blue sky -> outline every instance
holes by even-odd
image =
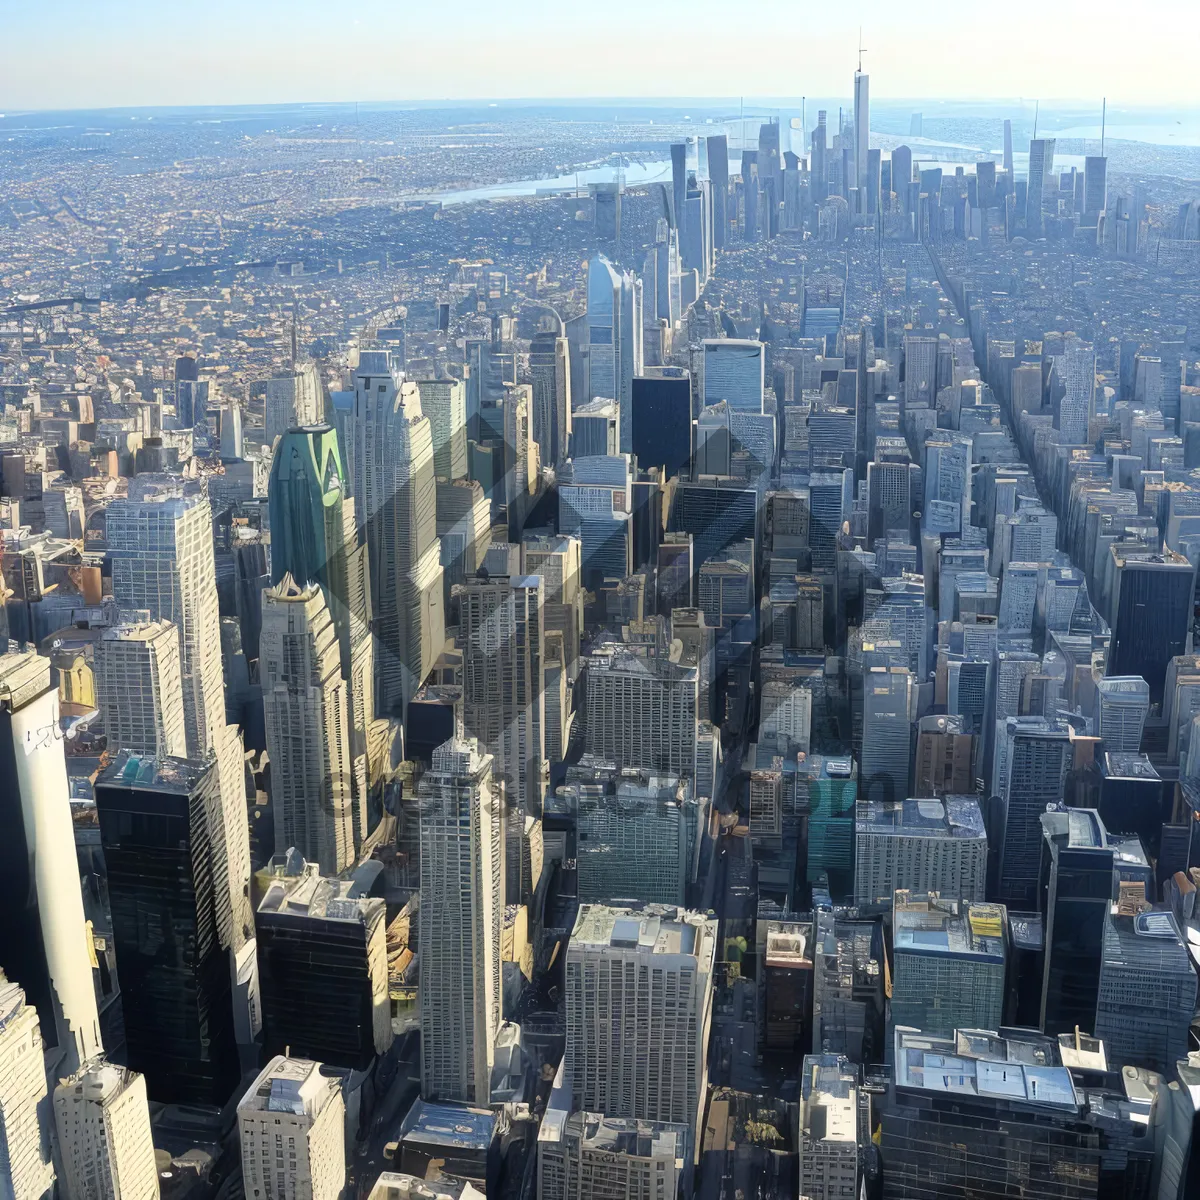
[[[1195,103],[1194,62],[1198,41],[1188,0],[1144,0],[1116,11],[1094,2],[1013,0],[999,6],[911,0],[864,0],[859,4],[814,5],[791,0],[609,0],[585,4],[536,0],[350,0],[344,4],[321,0],[0,0],[0,111],[104,106],[531,97],[849,94],[860,22],[864,26],[865,60],[875,96],[969,98],[1005,97],[1090,98],[1106,93],[1111,101],[1148,104]]]

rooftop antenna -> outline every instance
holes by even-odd
[[[858,73],[862,74],[862,56],[866,49],[862,44],[862,28],[860,25],[859,32],[858,59]]]
[[[1102,126],[1101,149],[1101,157],[1103,157],[1105,152],[1106,115],[1106,96],[1102,100]]]

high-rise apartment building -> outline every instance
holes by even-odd
[[[565,1105],[555,1106],[552,1099],[538,1131],[538,1200],[577,1200],[584,1196],[619,1196],[626,1200],[674,1200],[689,1173],[692,1136],[686,1125],[612,1117],[601,1113],[572,1111]]]
[[[717,935],[717,921],[693,912],[659,906],[640,909],[582,905],[566,953],[566,1037],[564,1080],[583,1109],[617,1117],[678,1123],[696,1129],[707,1087],[707,1048],[710,1030]]]
[[[983,900],[986,885],[988,844],[982,814],[975,796],[948,796],[943,799],[907,799],[895,801],[860,800],[856,807],[855,903],[868,904],[887,899],[898,889],[938,893],[966,900]]]
[[[422,409],[419,388],[396,372],[387,351],[362,352],[355,376],[353,486],[357,525],[364,533],[369,553],[372,613],[375,636],[375,699],[378,712],[399,714],[428,674],[444,643],[442,568],[436,528],[436,479],[431,424]]]
[[[43,1120],[47,1089],[42,1039],[36,1010],[26,1001],[23,989],[0,972],[0,1195],[13,1200],[40,1200],[50,1194],[55,1178],[51,1155],[48,1123]]]
[[[145,1079],[132,1070],[97,1058],[84,1065],[77,1073],[60,1081],[54,1092],[55,1124],[67,1200],[158,1200],[159,1180],[151,1129]]]
[[[224,1105],[239,1078],[229,941],[229,894],[221,885],[224,869],[212,829],[222,821],[222,793],[216,762],[143,758],[122,753],[95,783],[95,795],[107,874],[113,936],[121,985],[127,1065],[145,1076],[149,1096],[157,1102]]]
[[[355,854],[349,704],[335,629],[318,584],[299,585],[287,574],[276,585],[263,591],[260,666],[267,748],[272,766],[270,787],[277,855],[294,847],[328,874],[337,874],[353,861]]]
[[[417,381],[422,411],[429,419],[436,477],[440,479],[457,480],[467,478],[467,434],[465,384],[461,380],[440,379]]]
[[[618,766],[668,772],[693,777],[696,770],[696,725],[701,717],[698,668],[670,661],[665,654],[640,654],[611,642],[596,649],[587,660],[585,741],[586,751]]]
[[[345,1186],[345,1106],[340,1079],[322,1072],[320,1063],[293,1057],[276,1056],[270,1061],[240,1101],[237,1110],[243,1181],[246,1200],[338,1200]]]
[[[316,863],[307,863],[296,850],[270,860],[271,877],[256,916],[264,1047],[269,1054],[294,1053],[343,1069],[364,1070],[391,1045],[393,1036],[388,980],[385,903],[381,898],[362,895],[358,882],[323,877]]]
[[[493,759],[474,738],[454,739],[435,749],[431,767],[419,785],[420,820],[420,911],[419,918],[422,1093],[425,1099],[488,1104],[496,1033],[501,1023],[500,944],[504,899],[504,854],[500,785],[493,777]]]
[[[457,592],[460,609],[460,640],[463,656],[463,722],[466,735],[477,740],[482,751],[490,755],[495,779],[503,783],[506,808],[506,897],[511,903],[536,886],[526,836],[526,823],[539,820],[546,783],[544,711],[544,589],[541,576],[480,576],[470,579]]]
[[[101,1051],[101,1037],[91,964],[93,952],[81,896],[66,762],[62,740],[53,735],[59,728],[59,696],[51,684],[50,659],[29,650],[0,654],[0,914],[0,971],[21,986],[21,1004],[11,1003],[13,1013],[28,1000],[30,1019],[41,1024],[38,1059],[40,1069],[42,1041],[52,1049],[51,1061],[67,1073]]]
[[[178,629],[167,620],[117,624],[104,631],[95,646],[94,670],[97,698],[110,751],[126,750],[142,755],[182,757],[187,753]]]
[[[805,1055],[802,1067],[799,1127],[800,1195],[808,1200],[838,1200],[858,1194],[860,1178],[858,1132],[859,1127],[858,1096],[860,1067],[843,1056],[834,1054]]]

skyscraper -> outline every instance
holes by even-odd
[[[328,874],[337,874],[354,860],[355,846],[351,779],[352,773],[347,686],[341,674],[336,633],[319,585],[311,583],[301,587],[286,573],[277,585],[264,591],[260,662],[267,747],[272,766],[271,792],[276,854],[294,847]]]
[[[456,480],[467,478],[467,435],[465,385],[461,380],[447,379],[417,381],[422,411],[429,418],[436,476],[442,479]]]
[[[1084,179],[1084,195],[1083,226],[1095,226],[1101,214],[1105,212],[1107,205],[1107,157],[1098,155],[1085,156]]]
[[[857,1194],[860,1176],[858,1134],[859,1125],[858,1098],[860,1067],[842,1055],[817,1054],[805,1056],[802,1067],[799,1124],[800,1194],[811,1200],[833,1200]]]
[[[315,363],[309,361],[295,371],[267,380],[265,395],[265,442],[268,447],[273,447],[277,438],[294,428],[322,422],[324,405],[322,384]]]
[[[717,935],[717,921],[692,912],[661,906],[636,909],[583,904],[579,910],[566,955],[566,1046],[563,1063],[564,1079],[582,1108],[616,1117],[675,1122],[696,1129],[707,1086],[707,1048],[711,1019]]]
[[[385,351],[362,352],[355,376],[354,465],[353,490],[358,528],[364,531],[369,552],[372,607],[376,637],[376,707],[380,713],[399,714],[430,671],[445,642],[440,550],[436,532],[436,481],[430,421],[423,413],[417,384],[403,381]]]
[[[633,416],[632,451],[642,469],[661,465],[669,477],[678,475],[687,468],[691,453],[691,385],[688,371],[675,367],[647,368],[647,374],[632,380]]]
[[[513,902],[538,882],[529,878],[530,859],[525,834],[526,821],[540,819],[545,782],[544,701],[543,691],[544,651],[544,593],[541,576],[476,577],[458,589],[464,688],[464,730],[492,760],[490,766],[496,780],[503,783],[507,810],[506,847],[506,900]]]
[[[48,1124],[42,1120],[47,1094],[43,1046],[36,1010],[26,1002],[23,990],[0,971],[0,1193],[15,1200],[39,1200],[50,1193],[55,1177],[51,1156]]]
[[[216,764],[166,758],[159,760],[121,754],[96,782],[95,795],[107,873],[113,935],[121,983],[127,1065],[145,1076],[149,1097],[160,1102],[224,1105],[239,1079],[230,958],[221,930],[228,927],[229,897],[221,888],[211,814],[221,812],[221,789]]]
[[[341,1083],[336,1077],[322,1073],[320,1063],[297,1058],[276,1056],[267,1064],[237,1106],[242,1171],[246,1200],[338,1200],[345,1186],[345,1110]]]
[[[1054,363],[1061,376],[1065,389],[1059,408],[1059,425],[1062,445],[1087,445],[1093,406],[1093,395],[1095,388],[1095,352],[1091,345],[1075,337]]]
[[[1186,652],[1192,614],[1195,569],[1185,557],[1168,548],[1161,553],[1124,551],[1114,543],[1109,547],[1115,578],[1112,602],[1112,639],[1105,672],[1111,676],[1140,676],[1149,684],[1151,704],[1162,704],[1167,664],[1171,658]]]
[[[474,738],[455,738],[434,750],[431,769],[422,777],[419,790],[420,816],[420,985],[422,1094],[425,1099],[488,1104],[496,1032],[501,1022],[500,941],[503,910],[504,853],[500,783],[493,779],[493,759]]]
[[[764,401],[764,348],[761,342],[739,339],[708,339],[703,344],[702,407],[708,407],[725,400],[731,410],[752,413],[762,413]]]
[[[1040,138],[1031,140],[1029,151],[1028,181],[1026,195],[1026,231],[1032,238],[1042,235],[1044,196],[1047,181],[1053,179],[1054,167],[1055,139]]]
[[[728,140],[724,134],[707,137],[707,153],[709,178],[712,185],[714,245],[719,250],[725,247],[729,222],[727,206],[729,181]]]
[[[179,631],[165,620],[114,625],[105,631],[95,646],[95,676],[97,696],[110,751],[123,750],[153,756],[185,757],[187,750],[179,651]]]
[[[902,800],[908,795],[911,772],[911,722],[915,713],[915,684],[912,674],[904,668],[875,666],[864,672],[863,730],[860,793],[864,799],[886,801]]]
[[[141,1074],[97,1058],[83,1066],[77,1073],[60,1081],[54,1092],[55,1121],[63,1173],[63,1183],[68,1200],[158,1200],[159,1181],[149,1115],[145,1081]]]
[[[92,950],[80,892],[66,763],[62,741],[53,735],[59,723],[58,693],[51,685],[50,660],[31,651],[0,654],[0,914],[0,973],[20,985],[21,1004],[28,999],[30,1020],[41,1023],[37,1061],[41,1069],[41,1041],[56,1050],[53,1059],[67,1072],[101,1051],[101,1039],[91,965]],[[6,992],[10,1012],[22,1007]]]
[[[616,401],[620,416],[620,450],[629,453],[632,443],[632,381],[643,367],[641,349],[642,324],[633,277],[627,272],[618,273],[604,255],[597,255],[589,262],[587,293],[588,356],[587,361],[587,399],[611,399]]]
[[[1140,677],[1123,677],[1109,676],[1097,681],[1098,720],[1097,729],[1105,753],[1122,752],[1137,754],[1140,749],[1143,731],[1150,704],[1148,684]]]
[[[270,862],[272,877],[256,915],[264,1042],[268,1054],[292,1052],[344,1069],[364,1071],[392,1044],[391,1005],[389,994],[385,903],[381,898],[364,895],[357,881],[324,878],[316,864],[307,862],[294,850]]]
[[[860,65],[854,76],[854,87],[855,185],[860,191],[866,188],[868,176],[868,156],[870,139],[869,92],[869,76],[861,71],[861,60]]]
[[[541,462],[544,466],[555,467],[567,456],[571,426],[572,401],[570,384],[571,376],[570,351],[568,338],[552,331],[538,331],[532,337],[529,356],[533,405],[532,411],[533,435],[538,445]]]

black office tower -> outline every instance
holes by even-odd
[[[385,901],[368,896],[357,878],[350,881],[323,878],[293,850],[266,893],[256,915],[257,943],[265,1049],[268,1055],[289,1053],[346,1069],[365,1069],[392,1041],[388,987]]]
[[[1041,818],[1044,840],[1041,880],[1042,911],[1045,936],[1045,957],[1040,1027],[1050,1036],[1072,1031],[1077,1027],[1087,1033],[1094,1031],[1106,918],[1114,892],[1113,853],[1097,811],[1084,809],[1062,809],[1045,812]]]
[[[672,219],[676,229],[682,230],[683,226],[687,187],[686,153],[687,149],[686,143],[675,143],[670,146],[672,166]]]
[[[1110,547],[1116,578],[1112,608],[1112,636],[1106,671],[1107,676],[1141,676],[1149,684],[1151,705],[1162,704],[1167,664],[1171,658],[1185,653],[1194,604],[1195,569],[1185,557],[1166,548],[1161,554],[1122,552],[1114,544]]]
[[[145,1075],[149,1097],[158,1102],[224,1106],[240,1079],[232,1000],[230,958],[219,941],[217,872],[209,832],[209,812],[220,812],[221,803],[216,765],[166,757],[157,760],[122,754],[97,782],[95,792],[105,862],[124,1019],[127,1065]]]
[[[687,468],[690,459],[691,421],[691,382],[687,371],[681,368],[660,368],[654,377],[635,376],[632,387],[632,410],[633,416],[632,447],[640,468],[665,467],[666,477],[676,476]]]

